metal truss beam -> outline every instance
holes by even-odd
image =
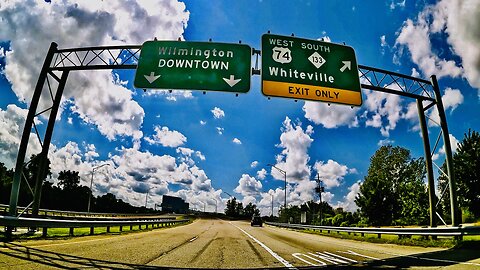
[[[30,133],[34,130],[42,147],[42,152],[37,157],[40,165],[38,170],[34,193],[33,213],[38,213],[40,202],[41,187],[45,178],[45,173],[47,166],[47,156],[53,132],[55,120],[63,91],[70,71],[81,70],[101,70],[136,69],[140,54],[141,45],[91,47],[63,49],[58,49],[56,43],[52,43],[48,51],[37,82],[27,116],[17,157],[10,199],[9,216],[16,216],[19,192],[24,168],[31,160],[25,163]],[[447,159],[447,166],[449,178],[451,203],[452,207],[452,225],[458,225],[458,217],[456,213],[456,207],[455,180],[453,176],[453,165],[450,142],[448,138],[448,130],[443,106],[436,78],[432,76],[432,82],[393,72],[360,65],[358,70],[362,88],[408,97],[416,99],[418,105],[422,112],[436,105],[440,115],[440,125],[442,129]],[[47,109],[36,112],[45,83],[48,89],[53,105]],[[48,124],[43,139],[33,120],[38,116],[50,112]],[[431,156],[426,149],[425,154],[427,166]],[[260,74],[257,61],[254,70],[254,74]],[[58,84],[56,90],[52,92],[54,81]],[[423,107],[423,101],[430,101],[427,106]],[[257,57],[261,53],[256,50]],[[429,174],[429,182],[433,174]],[[11,228],[7,228],[7,232],[11,232]]]
[[[420,100],[425,100],[433,102],[436,102],[434,95],[432,86],[430,82],[426,80],[417,78],[410,76],[366,66],[359,65],[359,75],[362,88],[403,96]]]

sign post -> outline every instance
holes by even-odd
[[[355,53],[352,47],[326,42],[268,34],[263,34],[262,39],[262,91],[264,95],[300,99],[321,101],[358,106],[362,105],[361,90]]]
[[[251,50],[250,46],[242,44],[235,44],[204,42],[166,41],[147,41],[142,46],[138,65],[135,76],[134,85],[137,88],[152,89],[156,88],[165,89],[181,89],[204,90],[236,92],[244,93],[250,90],[251,65]]]

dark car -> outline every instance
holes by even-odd
[[[258,226],[262,227],[263,223],[263,222],[260,216],[253,216],[251,222],[251,226]]]

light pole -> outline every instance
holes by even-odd
[[[276,169],[284,175],[285,189],[285,194],[284,209],[288,208],[287,207],[287,175],[286,171],[283,170],[279,168],[272,164],[267,164],[267,166],[270,166]]]
[[[215,198],[211,198],[215,201],[215,213],[219,212],[217,211],[218,209],[217,208],[218,202]]]
[[[93,182],[94,172],[98,169],[105,166],[110,166],[109,162],[104,164],[100,165],[92,168],[91,179],[90,188],[90,192],[88,200],[88,203],[87,212],[90,213],[90,207],[91,203],[92,191]]]
[[[272,193],[271,196],[271,217],[273,218],[274,203],[273,200],[274,197]]]

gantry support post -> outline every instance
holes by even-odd
[[[69,72],[68,70],[63,72],[59,82],[51,110],[47,127],[44,138],[39,166],[37,173],[36,178],[34,193],[34,199],[32,207],[32,216],[34,217],[38,216],[39,209],[40,205],[41,194],[43,183],[46,177],[47,167],[49,166],[48,161],[48,153],[51,140],[58,111],[61,102],[62,96],[68,76]]]
[[[421,99],[416,99],[419,118],[420,126],[422,134],[424,148],[426,169],[428,184],[429,205],[430,227],[436,227],[437,223],[436,216],[436,201],[434,180],[432,159],[431,152],[428,130],[426,122],[423,104]]]
[[[39,102],[44,84],[47,77],[48,70],[53,59],[53,57],[57,49],[57,43],[52,42],[49,49],[40,73],[34,92],[27,116],[21,140],[17,157],[14,175],[11,192],[10,198],[9,211],[9,216],[16,216],[19,193],[23,170],[27,147],[32,127],[36,112],[37,107]]]
[[[435,75],[432,75],[431,78],[432,87],[435,93],[436,105],[437,105],[440,122],[441,129],[443,134],[444,146],[449,184],[450,196],[451,214],[451,218],[452,226],[458,226],[460,223],[460,217],[458,209],[456,191],[456,186],[452,154],[448,128],[445,113],[440,91],[437,80]]]

